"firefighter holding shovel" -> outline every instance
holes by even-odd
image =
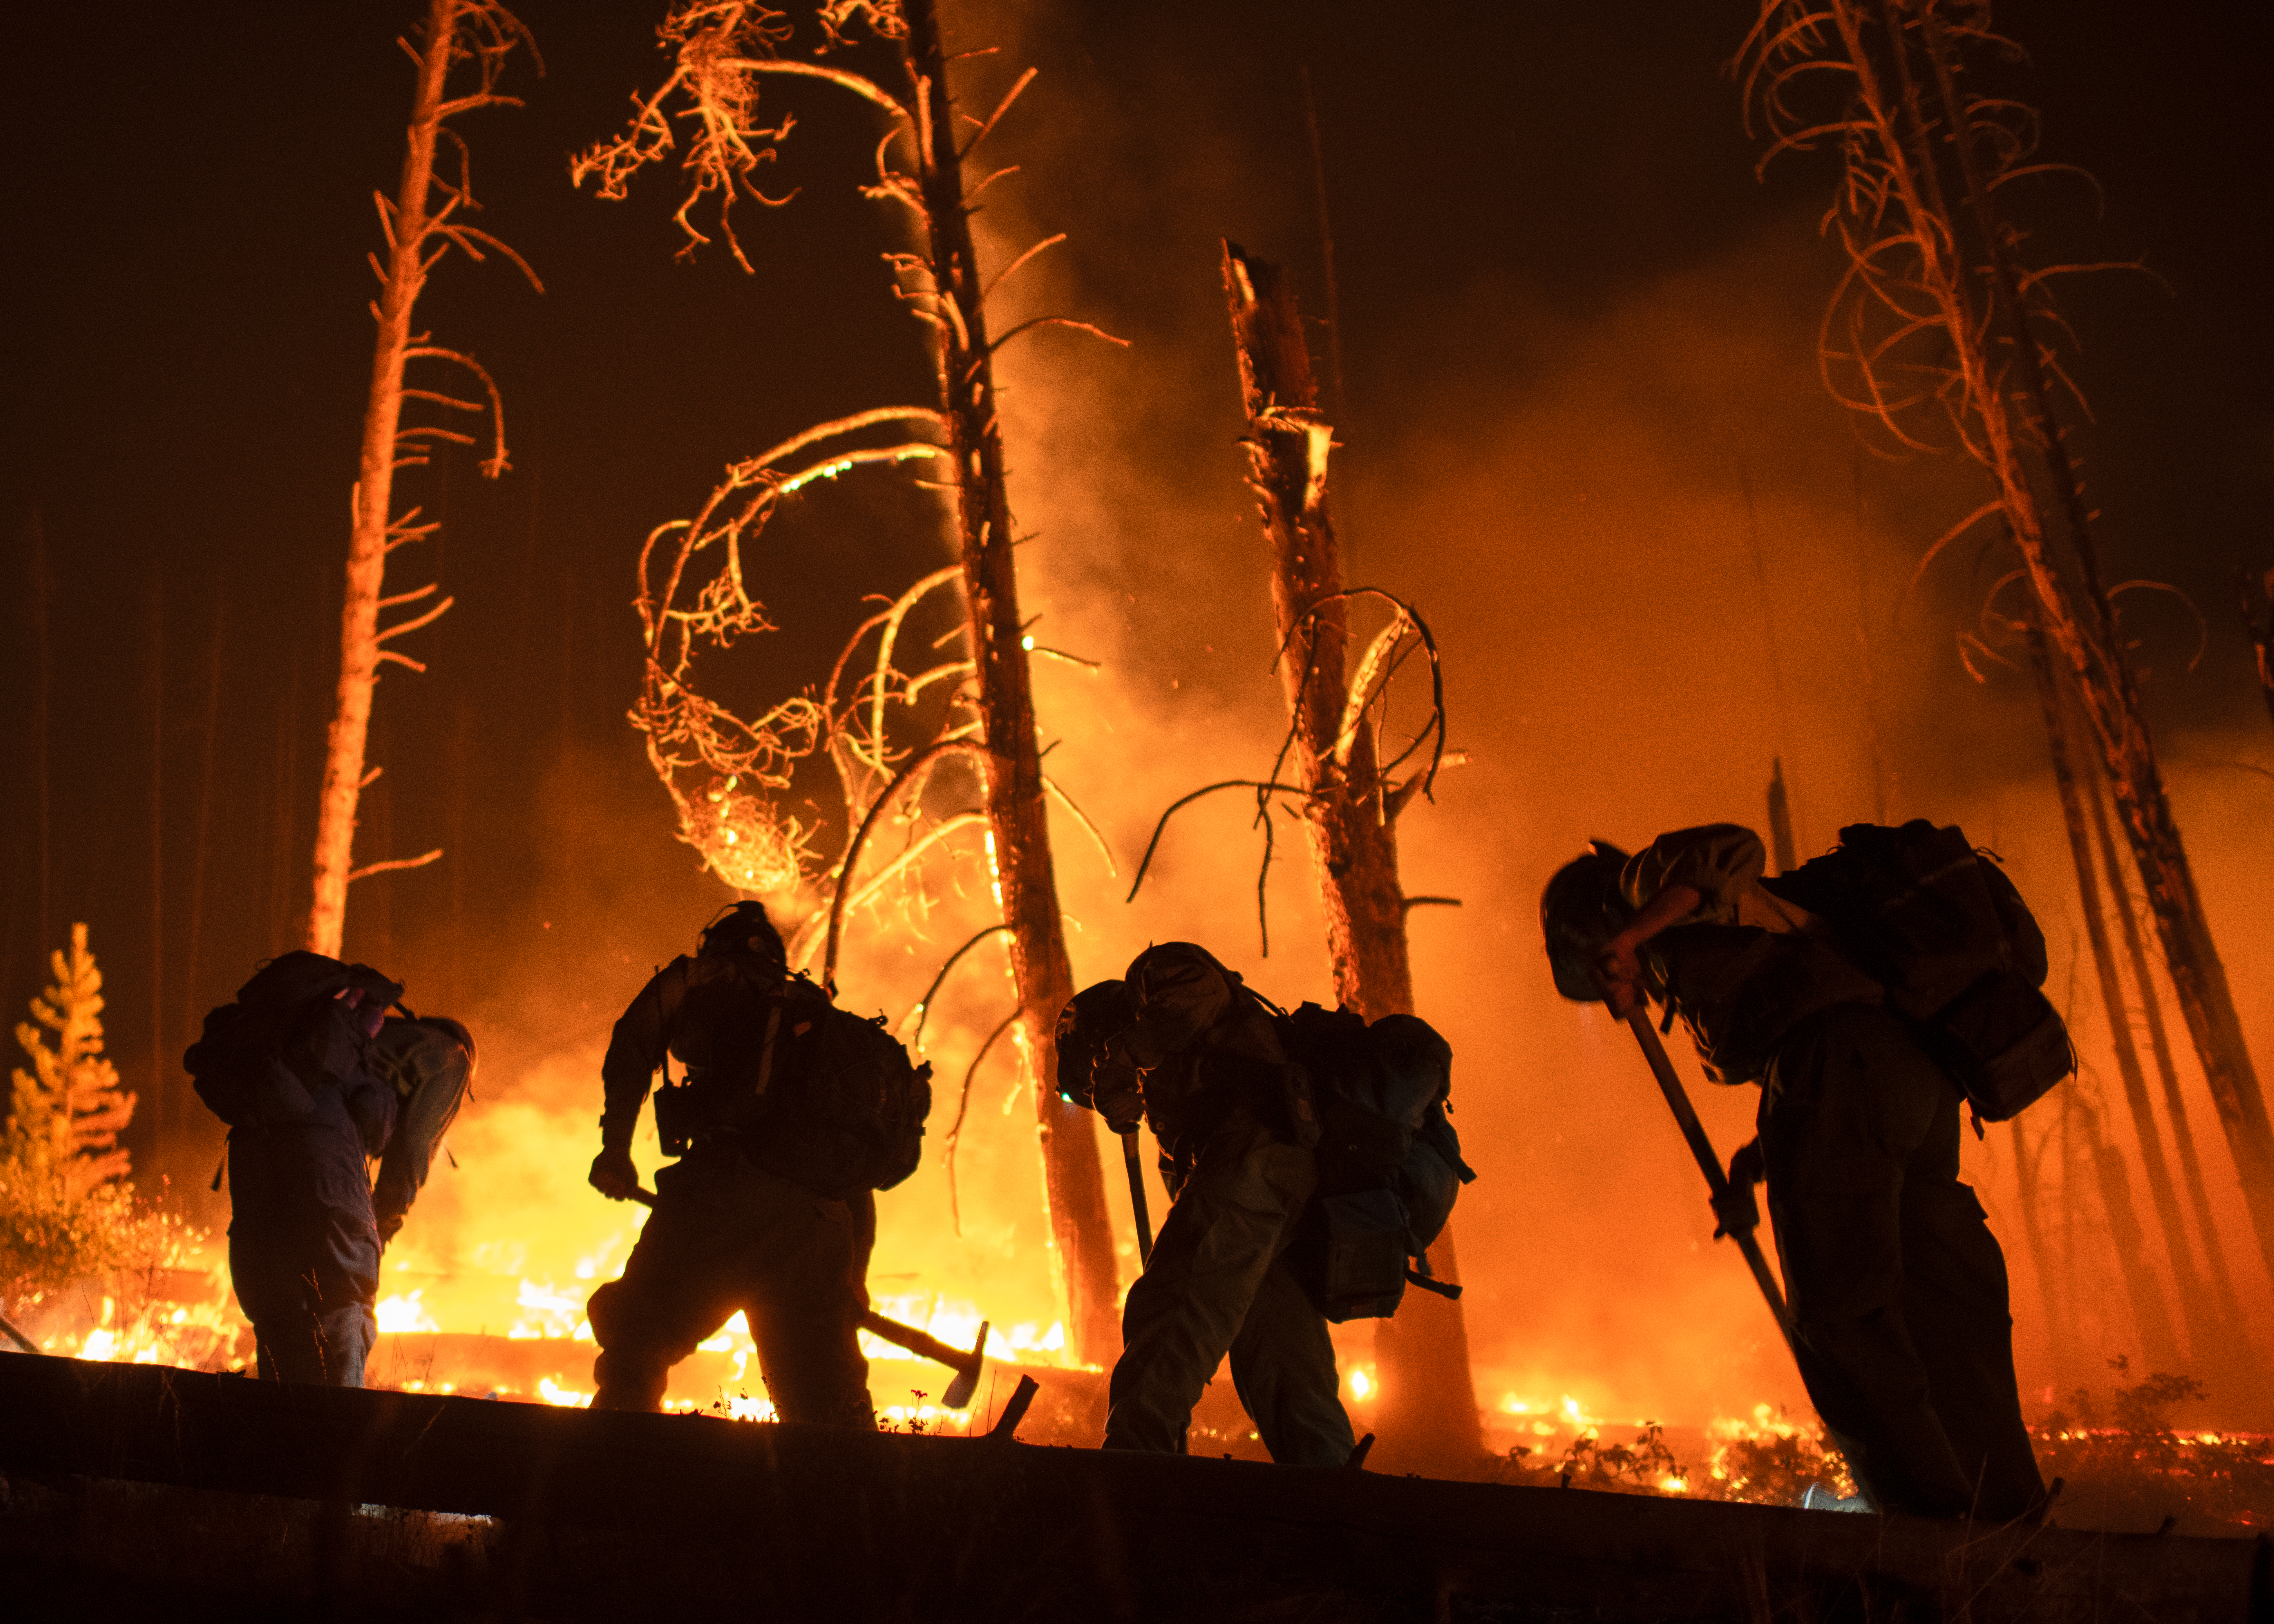
[[[1553,876],[1542,898],[1542,925],[1558,991],[1576,1001],[1601,1002],[1633,1026],[1708,1173],[1723,1229],[1749,1243],[1750,1179],[1726,1185],[1646,1019],[1652,1000],[1684,1019],[1712,1081],[1760,1084],[1758,1156],[1788,1303],[1788,1339],[1810,1396],[1874,1509],[2012,1520],[2042,1507],[2045,1492],[2019,1410],[2004,1259],[1971,1188],[1958,1180],[1962,1089],[1946,1062],[1923,1049],[1919,1027],[1890,1008],[1890,995],[1824,917],[1796,903],[1792,875],[1765,883],[1766,853],[1757,834],[1732,824],[1664,834],[1632,857],[1601,842]],[[1787,1308],[1755,1250],[1756,1273],[1773,1308]]]

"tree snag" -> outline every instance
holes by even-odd
[[[2069,712],[2043,630],[2033,622],[2025,627],[2030,665],[2048,733],[2052,763],[2078,887],[2079,898],[2119,1072],[2194,1357],[2198,1368],[2229,1366],[2239,1350],[2224,1315],[2197,1272],[2129,1019],[2125,991],[2109,934],[2074,747]],[[2136,1291],[2142,1282],[2127,1267],[2127,1288]],[[2135,1304],[2135,1316],[2144,1328],[2150,1318]],[[2120,887],[2121,876],[2111,870],[2111,884]],[[2142,989],[2147,999],[2156,996],[2151,984]]]
[[[681,96],[695,132],[681,162],[689,188],[677,218],[691,251],[707,240],[688,214],[707,195],[719,197],[719,231],[747,270],[729,212],[739,197],[774,205],[749,178],[792,125],[757,123],[758,83],[768,75],[831,82],[887,113],[894,122],[877,148],[877,177],[864,194],[909,207],[923,232],[924,252],[890,254],[900,297],[929,321],[937,348],[937,409],[922,412],[947,443],[915,448],[950,462],[956,500],[956,535],[971,657],[953,673],[971,719],[944,724],[930,743],[903,759],[885,738],[883,708],[907,680],[894,671],[888,629],[868,695],[876,710],[864,739],[847,733],[834,707],[835,677],[816,718],[847,786],[848,838],[827,918],[828,966],[840,938],[867,831],[921,789],[922,778],[945,752],[971,756],[978,767],[992,883],[1006,932],[1018,1034],[1036,1113],[1057,1274],[1065,1306],[1069,1348],[1085,1363],[1109,1363],[1118,1345],[1117,1270],[1101,1166],[1088,1113],[1058,1099],[1055,1083],[1054,1021],[1075,989],[1058,900],[1044,795],[1054,790],[1041,769],[992,367],[994,353],[1019,334],[1047,324],[1097,329],[1061,317],[1038,317],[990,340],[984,305],[996,289],[1055,237],[983,280],[971,234],[962,165],[1035,76],[1022,75],[984,122],[956,112],[936,9],[930,0],[830,0],[821,7],[822,58],[852,46],[855,25],[891,52],[899,71],[894,86],[844,66],[780,56],[792,30],[784,15],[747,0],[684,0],[659,30],[678,63],[665,86],[636,102],[629,132],[577,158],[573,177],[598,177],[602,197],[621,197],[630,174],[674,148],[677,137],[666,99]],[[754,499],[761,509],[788,485],[770,470],[753,470],[775,486]],[[960,816],[933,828],[928,844],[961,823]],[[793,950],[810,949],[809,929]]]
[[[1994,493],[1930,548],[1924,563],[1980,521],[2002,515],[2037,600],[2033,612],[2076,685],[2155,918],[2170,974],[2227,1138],[2263,1254],[2274,1267],[2274,1130],[2158,768],[2090,526],[2091,515],[2067,446],[2052,387],[2077,394],[2052,338],[2067,331],[2048,293],[2053,276],[2092,267],[2022,267],[2016,259],[2021,234],[1998,210],[1992,193],[2004,181],[2059,167],[2036,163],[2037,115],[2016,101],[1962,91],[1962,49],[2013,54],[2014,46],[1989,31],[1987,6],[1977,0],[1765,0],[1742,52],[1748,108],[1758,108],[1772,139],[1763,166],[1782,151],[1837,142],[1846,169],[1826,225],[1838,229],[1851,264],[1827,312],[1819,349],[1826,384],[1841,401],[1909,449],[1931,450],[1931,418],[1989,473]],[[2049,491],[2070,547],[2059,555],[2039,491]]]
[[[1349,604],[1326,499],[1332,428],[1323,418],[1296,300],[1281,270],[1226,240],[1223,267],[1248,425],[1249,479],[1271,552],[1273,598],[1295,771],[1338,1000],[1370,1019],[1413,1011],[1412,977],[1396,846],[1396,818],[1429,778],[1420,771],[1397,784],[1389,774],[1414,748],[1383,766],[1375,683],[1386,684],[1408,626],[1404,607],[1368,651],[1354,684],[1348,674]],[[1458,1302],[1416,1291],[1376,1327],[1376,1355],[1383,1396],[1377,1425],[1389,1456],[1459,1471],[1484,1454],[1463,1316]],[[1457,1271],[1450,1228],[1434,1244],[1440,1273]],[[1442,711],[1431,718],[1442,742]]]
[[[439,426],[401,426],[405,401],[414,400],[493,419],[493,452],[480,465],[484,477],[496,478],[508,470],[499,390],[471,355],[432,345],[411,329],[414,308],[430,272],[454,246],[478,262],[489,247],[508,258],[542,291],[534,274],[515,252],[462,217],[475,209],[466,147],[445,121],[478,108],[522,104],[493,91],[507,55],[530,37],[513,14],[488,0],[430,0],[422,47],[399,41],[417,67],[417,83],[402,177],[395,199],[375,193],[388,259],[371,258],[381,292],[371,307],[379,328],[367,398],[341,623],[341,663],[327,746],[314,853],[312,895],[304,942],[311,951],[335,957],[341,952],[348,885],[378,872],[423,866],[440,859],[441,851],[353,866],[353,847],[360,793],[381,771],[365,767],[372,705],[380,665],[389,661],[422,672],[424,664],[384,644],[439,619],[456,601],[448,598],[382,629],[380,612],[419,603],[439,590],[435,583],[388,596],[383,584],[388,554],[434,532],[436,524],[418,523],[418,508],[391,516],[395,470],[425,464],[433,440],[476,444],[471,436]],[[486,392],[486,403],[405,385],[406,367],[418,358],[448,361],[471,372]],[[460,160],[455,182],[435,172],[436,146],[447,133]],[[452,98],[446,86],[453,66],[472,63],[478,81],[470,93]]]

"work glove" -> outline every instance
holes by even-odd
[[[1765,1161],[1757,1138],[1740,1147],[1731,1157],[1726,1192],[1721,1199],[1712,1203],[1719,1223],[1713,1238],[1719,1239],[1726,1236],[1749,1232],[1759,1226],[1760,1214],[1752,1189],[1766,1178]]]
[[[402,1213],[382,1213],[376,1215],[375,1221],[381,1248],[387,1246],[399,1232],[403,1225],[406,1214]]]
[[[596,1158],[590,1171],[589,1181],[594,1188],[612,1200],[626,1200],[639,1186],[638,1173],[628,1147],[606,1146]]]
[[[1141,1124],[1145,1100],[1141,1088],[1132,1086],[1111,1092],[1100,1092],[1095,1099],[1096,1108],[1104,1118],[1110,1130],[1117,1134],[1130,1132]]]

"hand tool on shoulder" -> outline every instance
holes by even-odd
[[[1652,1023],[1645,1005],[1638,1004],[1625,1018],[1708,1184],[1713,1207],[1721,1225],[1719,1232],[1736,1241],[1789,1349],[1793,1349],[1793,1334],[1785,1297],[1753,1233],[1758,1219],[1748,1187],[1737,1191],[1724,1173],[1716,1153]]]
[[[983,1365],[990,1322],[982,1320],[972,1347],[966,1351],[937,1340],[926,1333],[870,1311],[863,1311],[858,1325],[885,1341],[950,1369],[956,1374],[939,1401],[945,1408],[960,1410],[971,1402]],[[636,1185],[628,1198],[651,1208],[657,1204],[655,1192]]]
[[[1138,1130],[1133,1127],[1120,1133],[1130,1187],[1141,1268],[1148,1265],[1153,1241],[1141,1162]]]

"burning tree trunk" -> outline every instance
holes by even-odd
[[[1370,1019],[1413,1011],[1412,978],[1397,858],[1395,819],[1426,781],[1423,773],[1394,786],[1378,759],[1379,741],[1367,712],[1370,688],[1405,628],[1405,610],[1368,654],[1354,686],[1348,676],[1348,601],[1325,495],[1332,429],[1323,419],[1294,294],[1278,268],[1225,242],[1224,272],[1247,417],[1250,478],[1272,554],[1272,590],[1295,763],[1338,999]],[[1416,1291],[1408,1295],[1398,1318],[1376,1326],[1376,1353],[1383,1395],[1379,1425],[1386,1457],[1463,1469],[1484,1453],[1462,1314],[1457,1302]],[[1449,1228],[1434,1247],[1442,1273],[1455,1270],[1454,1240]]]
[[[744,0],[691,0],[674,10],[660,31],[678,49],[679,66],[666,88],[641,103],[630,133],[576,160],[574,176],[599,175],[603,196],[621,196],[629,173],[670,149],[676,137],[662,103],[676,88],[689,97],[699,129],[684,162],[693,181],[677,218],[693,246],[704,241],[688,213],[707,193],[719,194],[721,234],[747,269],[727,213],[738,195],[760,198],[749,177],[790,125],[767,129],[756,123],[757,80],[768,74],[833,82],[889,113],[900,126],[877,149],[878,177],[867,195],[909,207],[923,233],[924,252],[890,257],[910,283],[900,290],[930,319],[937,348],[937,410],[888,410],[823,426],[776,449],[781,455],[825,437],[892,419],[922,418],[945,435],[947,444],[851,454],[853,462],[940,455],[953,469],[957,541],[968,610],[971,726],[944,726],[929,745],[900,759],[886,745],[881,716],[893,682],[892,638],[908,604],[937,583],[928,580],[865,631],[889,619],[871,694],[877,715],[847,784],[848,841],[828,916],[831,965],[866,833],[950,754],[969,755],[979,765],[994,881],[1008,944],[1019,1031],[1035,1108],[1054,1249],[1073,1351],[1091,1364],[1110,1361],[1118,1345],[1118,1276],[1100,1162],[1088,1116],[1059,1100],[1055,1086],[1054,1021],[1075,989],[1058,907],[1028,661],[1029,643],[1020,618],[992,355],[1022,329],[1065,320],[1045,316],[990,339],[984,310],[990,294],[1053,237],[983,281],[972,237],[961,165],[1034,76],[1030,70],[960,147],[955,109],[932,0],[847,0],[822,7],[825,56],[860,19],[893,53],[901,74],[897,90],[847,68],[777,56],[791,30],[780,14]],[[714,533],[732,538],[801,482],[766,467],[774,452],[729,476],[757,492]],[[707,606],[757,614],[737,579]],[[817,721],[839,751],[833,683]],[[703,541],[709,509],[682,540],[681,557]],[[902,139],[913,152],[913,169],[898,169],[890,154]],[[674,689],[658,714],[688,698]]]
[[[395,198],[376,197],[388,257],[371,260],[382,287],[372,308],[379,329],[367,396],[341,624],[341,665],[328,734],[305,946],[334,957],[341,951],[348,885],[368,874],[433,863],[442,852],[353,866],[358,797],[380,770],[365,768],[367,734],[380,666],[389,661],[422,672],[424,665],[385,644],[440,617],[456,600],[448,598],[383,629],[380,613],[427,599],[439,590],[434,584],[390,595],[385,591],[386,557],[395,549],[433,533],[434,524],[417,523],[418,508],[392,515],[395,470],[425,463],[427,445],[439,439],[472,445],[473,437],[435,426],[401,426],[405,401],[417,400],[479,416],[485,405],[405,384],[408,365],[418,358],[449,361],[471,372],[484,387],[495,431],[493,455],[481,464],[484,476],[495,478],[508,469],[500,396],[487,373],[468,354],[428,344],[411,330],[415,306],[430,271],[455,246],[478,261],[486,246],[505,253],[537,286],[537,278],[517,254],[461,217],[475,208],[464,144],[451,134],[461,162],[456,182],[436,174],[436,149],[449,117],[485,106],[521,104],[493,91],[505,56],[529,36],[510,12],[487,0],[430,0],[423,46],[401,41],[417,65],[417,83],[402,176]],[[471,93],[453,98],[446,88],[452,66],[471,60],[479,79]]]
[[[2128,1018],[2124,989],[2109,936],[2072,743],[2067,709],[2043,632],[2033,623],[2027,629],[2030,664],[2047,727],[2052,767],[2079,890],[2079,898],[2120,1079],[2195,1358],[2199,1366],[2226,1365],[2233,1357],[2229,1328],[2197,1273]],[[2127,1257],[2125,1272],[2144,1334],[2151,1313],[2140,1308],[2136,1294],[2154,1288],[2153,1275]],[[2111,870],[2111,884],[2121,885],[2120,876]],[[2151,1312],[2163,1314],[2159,1297]],[[2111,1147],[2099,1154],[2120,1155]]]
[[[1851,259],[1850,274],[1826,322],[1826,372],[1846,366],[1854,386],[1834,390],[1911,447],[1932,449],[1904,425],[1914,407],[1946,412],[1962,447],[1990,473],[1997,493],[1944,540],[1996,514],[2005,516],[2037,599],[2036,613],[2081,694],[2157,925],[2165,959],[2223,1123],[2263,1253],[2274,1267],[2274,1131],[2158,770],[2088,523],[2089,513],[2051,395],[2059,364],[2038,331],[2059,331],[2059,316],[2043,307],[2046,272],[2024,272],[2014,260],[2017,233],[1997,214],[1991,189],[2033,156],[2034,115],[2015,102],[1960,94],[1958,42],[1999,46],[1977,7],[1947,20],[1948,0],[1828,0],[1820,7],[1767,0],[1748,44],[1749,79],[1775,139],[1768,154],[1837,137],[1848,168],[1834,214]],[[1823,117],[1793,105],[1803,85],[1826,83],[1826,67],[1846,82],[1848,100]],[[2037,488],[2051,489],[2070,545],[2071,562],[2058,558]],[[1954,189],[1966,213],[1945,200]]]
[[[940,402],[957,470],[957,517],[984,750],[983,785],[994,860],[1040,1139],[1058,1259],[1071,1312],[1073,1343],[1084,1358],[1100,1361],[1119,1341],[1112,1310],[1118,1284],[1100,1160],[1087,1112],[1059,1099],[1056,1086],[1055,1021],[1076,991],[1057,896],[1023,623],[1020,615],[1013,544],[984,304],[986,292],[971,235],[945,55],[933,0],[905,0],[908,105],[917,112],[920,176],[930,249],[929,275],[938,309]]]

